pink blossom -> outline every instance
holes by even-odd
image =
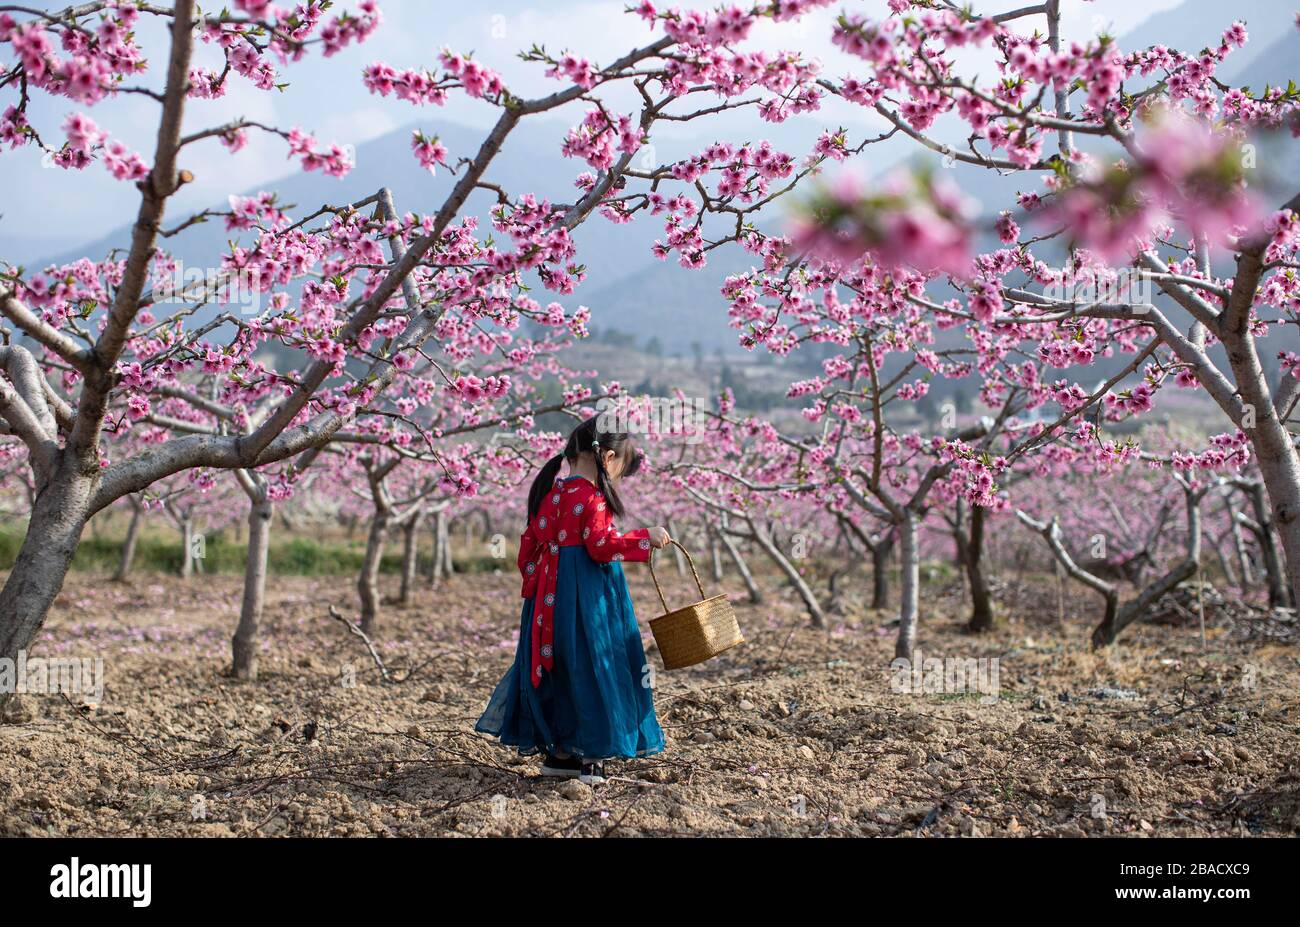
[[[417,130],[413,133],[412,146],[419,164],[432,174],[438,165],[446,166],[447,148],[435,137],[427,137]]]

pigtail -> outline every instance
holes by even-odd
[[[602,448],[599,439],[594,439],[591,443],[592,452],[596,459],[598,488],[607,503],[607,507],[613,517],[622,518],[624,514],[624,507],[608,475],[603,458]]]
[[[566,455],[562,453],[554,456],[543,466],[533,482],[529,493],[527,515],[530,524],[539,510],[543,500],[554,484]]]
[[[637,472],[643,460],[641,452],[634,447],[631,438],[627,433],[605,432],[598,430],[598,417],[592,417],[579,424],[571,434],[562,453],[552,458],[545,464],[532,484],[528,501],[528,518],[530,523],[537,514],[545,497],[550,491],[558,475],[561,464],[566,460],[573,464],[583,452],[591,453],[595,457],[597,472],[596,486],[606,501],[608,509],[614,517],[623,517],[625,509],[607,470],[603,457],[604,451],[613,451],[623,462],[621,477],[631,476]]]

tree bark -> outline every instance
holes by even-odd
[[[418,538],[425,519],[425,512],[421,510],[411,515],[403,526],[403,554],[401,583],[397,602],[402,605],[407,605],[411,600],[417,573],[418,557]]]
[[[719,530],[718,536],[724,548],[736,566],[746,587],[750,604],[759,604],[762,600],[762,593],[755,581],[742,554],[731,536],[724,530]]]
[[[124,582],[132,567],[144,514],[144,506],[134,497],[129,497],[132,508],[132,514],[122,549],[118,567],[112,579],[116,582]]]
[[[1238,588],[1243,595],[1247,594],[1254,581],[1251,563],[1247,553],[1245,540],[1242,530],[1242,526],[1238,519],[1237,509],[1232,496],[1232,490],[1229,486],[1224,493],[1225,510],[1229,519],[1232,542],[1240,573]]]
[[[751,520],[748,524],[753,538],[769,557],[788,578],[803,602],[808,612],[812,628],[823,629],[826,625],[824,613],[813,591],[794,566],[781,552],[771,537]]]
[[[873,567],[871,608],[878,610],[889,609],[889,561],[893,551],[894,537],[891,533],[881,538],[870,551]]]
[[[449,577],[456,572],[452,551],[452,545],[451,541],[452,533],[449,521],[444,514],[444,525],[441,537],[441,554],[443,562],[443,571],[445,576]]]
[[[872,595],[871,608],[875,610],[888,609],[889,563],[895,542],[895,534],[892,527],[872,540],[853,520],[842,514],[836,514],[842,530],[847,530],[850,538],[856,537],[872,559]],[[850,551],[854,550],[850,541]]]
[[[1198,573],[1199,566],[1197,560],[1189,557],[1182,560],[1172,569],[1145,587],[1139,595],[1116,610],[1113,603],[1109,601],[1106,615],[1093,633],[1092,646],[1097,649],[1111,645],[1125,628],[1140,618],[1166,594],[1172,591],[1179,585]]]
[[[232,640],[232,674],[236,679],[254,681],[258,674],[258,634],[264,606],[270,531],[275,505],[267,499],[263,491],[251,502],[248,518],[248,539],[244,591],[239,622]]]
[[[1223,536],[1214,541],[1211,545],[1224,576],[1225,584],[1229,586],[1235,586],[1244,593],[1244,587],[1242,582],[1238,577],[1224,546],[1231,532],[1226,532]]]
[[[1165,595],[1200,571],[1201,529],[1200,503],[1208,487],[1195,490],[1184,484],[1187,525],[1187,548],[1185,557],[1165,573],[1144,587],[1136,597],[1120,606],[1118,587],[1079,566],[1061,543],[1059,525],[1055,519],[1049,524],[1035,521],[1023,512],[1016,512],[1020,520],[1043,536],[1056,559],[1068,575],[1102,594],[1106,601],[1105,615],[1092,634],[1092,646],[1096,649],[1111,645],[1123,629],[1140,618]]]
[[[1271,604],[1293,607],[1300,599],[1300,465],[1297,466],[1296,455],[1288,440],[1284,449],[1270,450],[1267,458],[1258,449],[1258,463],[1271,503],[1270,517],[1285,552],[1287,584],[1279,591],[1285,595],[1278,595],[1270,581],[1270,596]]]
[[[386,511],[377,511],[371,521],[367,546],[358,582],[358,590],[361,607],[360,628],[368,634],[372,633],[375,627],[380,609],[379,574],[382,557],[387,538],[390,516]]]
[[[710,549],[713,578],[716,583],[721,583],[724,578],[722,558],[722,548],[717,536],[717,532],[710,526],[708,529],[708,534]]]
[[[182,536],[182,558],[180,575],[183,580],[188,580],[192,577],[194,570],[193,543],[193,517],[187,513],[181,519],[180,525]]]
[[[914,651],[919,610],[920,563],[918,528],[914,514],[908,512],[897,526],[899,535],[901,566],[899,625],[894,658],[911,660]]]
[[[1253,520],[1246,520],[1245,525],[1253,534],[1259,547],[1267,584],[1270,607],[1291,607],[1294,602],[1289,589],[1273,520],[1275,516],[1270,509],[1264,486],[1261,482],[1252,480],[1235,483],[1245,494],[1252,508]],[[1288,550],[1288,562],[1291,555]]]
[[[683,577],[687,575],[687,565],[685,557],[680,548],[673,546],[672,548],[675,559],[676,566],[679,576]],[[677,536],[676,527],[672,518],[665,519],[665,527],[671,537],[680,540]]]
[[[1269,239],[1263,238],[1246,244],[1240,251],[1230,299],[1224,311],[1223,327],[1219,334],[1235,379],[1243,414],[1236,422],[1250,437],[1260,473],[1271,503],[1270,520],[1277,532],[1285,552],[1289,603],[1300,603],[1300,460],[1291,435],[1277,412],[1257,350],[1249,318],[1264,268],[1263,257]],[[1250,423],[1243,421],[1248,413],[1254,420]]]
[[[439,509],[433,521],[432,555],[431,559],[430,582],[431,588],[437,588],[443,580],[445,571],[445,540],[447,532],[447,522],[445,510]]]
[[[994,629],[995,622],[985,567],[984,544],[986,510],[979,505],[970,508],[969,527],[969,536],[963,538],[963,556],[972,602],[972,614],[967,627],[973,632],[984,632]]]
[[[22,546],[0,594],[0,658],[16,659],[38,633],[52,604],[60,591],[90,513],[90,500],[95,487],[94,478],[73,471],[72,455],[64,454],[50,480],[38,491]],[[0,707],[9,695],[0,692]]]

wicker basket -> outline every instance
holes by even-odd
[[[684,668],[703,662],[728,649],[744,642],[734,611],[725,594],[706,599],[699,576],[689,552],[675,540],[671,542],[685,554],[701,597],[701,601],[670,613],[653,566],[653,551],[649,563],[653,581],[665,611],[664,615],[649,621],[665,670]]]

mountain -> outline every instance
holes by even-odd
[[[650,247],[665,234],[661,218],[642,215],[632,223],[614,224],[595,214],[575,231],[579,259],[588,274],[572,295],[561,296],[536,285],[530,295],[544,303],[556,298],[570,308],[585,303],[593,312],[593,327],[635,334],[641,342],[655,336],[681,351],[698,341],[707,351],[736,350],[736,336],[727,326],[718,290],[724,276],[749,266],[734,248],[713,253],[708,270],[693,271],[653,258]],[[433,213],[440,206],[455,180],[447,169],[432,176],[418,165],[410,149],[412,127],[402,128],[358,147],[355,167],[343,181],[316,174],[297,173],[261,188],[276,191],[282,206],[297,206],[292,215],[305,215],[325,203],[336,206],[361,200],[383,186],[391,188],[399,212]],[[528,191],[560,204],[575,200],[574,177],[588,169],[584,162],[556,157],[567,126],[557,122],[524,122],[511,134],[484,178],[514,192]],[[229,241],[251,241],[251,233],[228,232],[219,218],[189,228],[163,244],[186,269],[210,268],[215,256],[227,253]],[[31,263],[32,268],[60,264],[86,257],[100,257],[129,244],[130,228],[125,225],[105,237]],[[485,133],[461,125],[440,124],[438,136],[454,157],[472,157]],[[656,139],[656,157],[663,162],[698,152],[710,142],[706,138]],[[484,235],[495,194],[477,189],[462,212],[479,216]],[[169,215],[163,227],[177,225],[185,216]],[[26,258],[39,248],[28,241]]]
[[[0,232],[0,256],[14,265],[25,265],[32,261],[40,267],[49,262],[41,259],[58,250],[60,239],[53,236],[44,236],[25,231],[20,234]]]
[[[1257,147],[1253,160],[1253,169],[1257,175],[1251,178],[1252,184],[1269,203],[1279,206],[1300,191],[1300,145],[1287,129],[1269,133],[1258,133],[1252,141]],[[1300,30],[1291,26],[1283,36],[1271,44],[1246,67],[1228,73],[1221,78],[1233,86],[1248,87],[1253,94],[1262,95],[1266,88],[1287,87],[1291,80],[1300,81]]]
[[[653,339],[669,353],[740,354],[736,331],[728,326],[720,288],[726,276],[749,268],[751,256],[731,246],[712,252],[705,270],[683,270],[675,259],[659,262],[649,253],[654,240],[664,235],[660,219],[643,215],[633,222],[618,226],[594,215],[574,233],[588,277],[571,295],[558,296],[537,286],[531,295],[544,303],[557,298],[570,308],[582,304],[592,309],[592,331],[630,335],[634,344],[643,345]],[[1239,0],[1228,9],[1214,0],[1188,0],[1179,7],[1153,16],[1119,42],[1126,51],[1159,43],[1196,50],[1213,41],[1234,19],[1245,19],[1253,40],[1230,57],[1223,79],[1261,89],[1266,82],[1276,84],[1300,52],[1300,35],[1275,0]],[[300,172],[266,186],[301,215],[326,202],[336,205],[359,200],[385,185],[392,188],[399,211],[432,212],[441,203],[454,180],[447,170],[432,176],[418,166],[410,149],[411,127],[403,128],[358,147],[355,168],[344,181]],[[529,190],[560,203],[575,199],[574,177],[587,168],[581,162],[556,156],[568,122],[526,120],[511,134],[486,177],[513,192]],[[1040,189],[1039,179],[1022,174],[1003,176],[958,163],[951,176],[988,216],[1012,203],[1016,191]],[[220,220],[192,228],[165,243],[186,267],[205,267],[226,250],[229,236]],[[883,174],[902,156],[939,164],[938,158],[900,138],[871,149],[868,171]],[[481,130],[443,122],[436,128],[453,157],[472,157],[485,133]],[[655,138],[655,159],[662,163],[700,150],[714,139],[684,135]],[[108,236],[33,266],[104,254],[129,242],[129,225]],[[1294,144],[1276,158],[1269,147],[1261,150],[1261,164],[1274,165],[1285,178],[1298,176]],[[794,126],[764,126],[759,136],[769,135],[782,149],[798,153],[795,143],[781,134]],[[466,210],[485,218],[495,196],[480,189],[471,198]],[[26,241],[26,255],[38,250],[39,244]],[[0,253],[11,253],[6,243],[0,240]],[[780,213],[767,219],[778,228]],[[1269,36],[1288,30],[1270,45]]]
[[[738,344],[739,333],[727,325],[727,300],[719,293],[726,276],[743,272],[750,268],[752,256],[736,247],[712,252],[707,267],[696,270],[681,268],[673,258],[666,264],[657,263],[635,271],[617,282],[587,292],[582,301],[593,309],[593,327],[598,332],[608,330],[636,335],[641,343],[653,337],[668,353],[684,355],[699,348],[711,354],[719,350],[728,355],[747,353]]]
[[[385,186],[392,190],[398,212],[432,213],[438,209],[456,180],[445,168],[432,175],[417,164],[410,147],[412,126],[391,132],[357,148],[354,169],[342,181],[319,174],[298,172],[257,189],[242,190],[242,196],[264,189],[276,192],[283,206],[296,206],[295,214],[307,214],[323,204],[340,205],[361,200]],[[511,135],[494,160],[485,178],[513,190],[523,188],[559,204],[575,200],[574,178],[587,168],[582,162],[554,157],[565,131],[556,123],[523,123]],[[600,234],[579,232],[583,260],[589,264],[593,280],[618,277],[635,241],[644,263],[650,263],[649,247],[653,239],[647,223],[631,223],[626,232],[602,221]],[[226,231],[220,219],[198,225],[163,243],[182,263],[201,266],[227,250],[227,240],[238,237]],[[453,157],[473,157],[486,133],[462,125],[442,123],[438,135]],[[60,263],[86,256],[102,255],[129,243],[130,227],[125,225],[102,238],[50,258],[40,263]],[[484,222],[496,196],[485,189],[473,192],[464,212],[478,215]],[[163,226],[178,224],[184,216],[169,215]],[[226,204],[215,204],[209,208],[224,209]],[[253,236],[243,232],[243,241]],[[544,149],[548,157],[537,157]]]
[[[1119,48],[1126,53],[1159,44],[1193,54],[1209,46],[1217,46],[1222,33],[1235,21],[1244,21],[1251,38],[1245,47],[1233,51],[1229,58],[1228,71],[1246,68],[1259,58],[1274,39],[1285,29],[1295,30],[1293,14],[1286,4],[1273,0],[1235,0],[1231,4],[1219,0],[1187,0],[1179,6],[1155,14],[1119,40]]]
[[[1270,29],[1266,32],[1255,33],[1252,29],[1252,41],[1247,47],[1260,43],[1256,53],[1243,61],[1235,60],[1237,55],[1246,50],[1240,50],[1229,57],[1227,65],[1216,75],[1222,80],[1234,86],[1245,86],[1258,95],[1267,87],[1286,87],[1290,80],[1300,81],[1300,31],[1289,17],[1281,17],[1280,29]]]

